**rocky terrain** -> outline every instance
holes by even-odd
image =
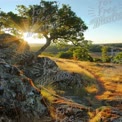
[[[87,104],[89,102],[85,99],[83,102],[82,98],[78,98],[74,96],[70,96],[62,95],[55,89],[51,90],[48,86],[54,87],[62,89],[71,89],[73,86],[77,89],[83,89],[84,85],[83,79],[80,74],[73,72],[72,73],[65,71],[61,70],[56,63],[52,60],[46,57],[35,57],[34,53],[30,51],[29,45],[23,40],[8,34],[1,34],[0,37],[0,122],[27,122],[25,121],[34,122],[89,122],[87,121],[94,122],[118,122],[122,121],[122,111],[115,106],[109,104],[108,107],[105,103],[105,107],[95,108]]]

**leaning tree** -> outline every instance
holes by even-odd
[[[83,46],[84,42],[87,43],[85,42],[83,33],[87,28],[87,27],[82,19],[75,14],[76,13],[72,11],[70,6],[63,4],[60,8],[56,1],[45,1],[41,0],[40,4],[38,5],[32,5],[28,7],[26,7],[23,5],[21,5],[17,6],[18,15],[11,12],[2,15],[9,18],[9,19],[6,19],[3,17],[4,19],[3,23],[4,23],[5,26],[7,24],[7,27],[18,31],[23,32],[38,33],[39,37],[44,38],[46,39],[46,43],[36,52],[36,55],[38,55],[42,53],[51,43],[56,43],[60,44],[67,43],[71,43],[75,45],[76,46]],[[9,23],[8,25],[7,22],[9,20],[11,22]],[[10,28],[9,25],[10,24]]]

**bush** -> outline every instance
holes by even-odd
[[[59,58],[63,58],[72,59],[72,58],[77,60],[86,61],[93,61],[93,59],[89,54],[88,50],[85,48],[80,48],[72,47],[74,48],[70,48],[68,51],[64,52],[59,52],[58,56]]]
[[[110,62],[111,61],[108,54],[108,46],[103,46],[101,50],[102,50],[102,62],[105,63]]]
[[[47,56],[54,57],[54,54],[46,52],[43,52],[42,55]]]
[[[102,59],[98,58],[94,58],[93,61],[96,62],[102,62]]]
[[[64,58],[71,59],[73,57],[73,53],[71,51],[67,51],[65,52],[59,52],[58,57],[60,58]]]
[[[85,61],[93,61],[93,59],[89,54],[87,49],[80,48],[73,51],[73,58],[78,60]]]
[[[116,63],[122,64],[122,52],[118,53],[115,57],[114,55],[113,62]]]

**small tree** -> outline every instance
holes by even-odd
[[[3,24],[6,25],[7,23],[7,27],[16,30],[20,31],[22,28],[24,33],[26,31],[30,32],[37,33],[46,39],[46,41],[45,45],[38,50],[35,55],[37,56],[43,52],[52,42],[57,43],[67,43],[71,42],[73,44],[77,46],[82,44],[84,39],[83,33],[87,28],[87,27],[82,19],[80,18],[72,11],[70,6],[66,5],[61,5],[63,6],[59,8],[56,1],[47,1],[41,0],[40,5],[34,5],[27,7],[26,7],[23,5],[18,6],[17,10],[18,10],[19,13],[16,17],[16,14],[10,13],[5,14],[5,16],[4,17],[4,13],[2,17],[4,21]],[[26,28],[23,28],[24,26],[21,27],[22,23],[24,23],[23,25],[27,25]],[[12,20],[8,25],[8,20]],[[7,17],[9,19],[4,19]],[[14,25],[18,24],[17,25],[17,26]]]
[[[60,58],[64,58],[69,59],[73,58],[73,52],[69,51],[65,51],[67,52],[59,52],[58,57]]]
[[[120,52],[114,56],[113,61],[114,63],[118,63],[122,64],[122,52]]]
[[[102,50],[101,48],[102,52],[102,62],[108,62],[109,61],[108,50],[108,46],[102,46]]]
[[[73,58],[78,60],[87,61],[93,61],[92,57],[89,55],[88,49],[84,48],[77,48],[77,49],[73,51]]]

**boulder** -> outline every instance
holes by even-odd
[[[28,117],[32,115],[38,117],[39,117],[45,114],[47,109],[43,103],[42,105],[42,97],[39,91],[36,91],[38,90],[34,88],[29,79],[29,78],[24,75],[21,70],[20,71],[17,67],[10,65],[7,63],[2,59],[0,59],[0,118],[4,118],[6,116],[10,119],[14,119],[21,113],[23,113],[28,116]]]
[[[80,75],[76,73],[68,73],[70,72],[60,70],[56,63],[52,60],[50,58],[44,57],[38,57],[36,61],[30,65],[26,67],[23,68],[23,70],[26,76],[27,76],[33,79],[34,83],[38,86],[38,85],[42,85],[45,86],[43,85],[54,84],[58,84],[60,86],[65,87],[75,85],[76,87],[80,87],[82,86],[81,81],[82,80]]]

